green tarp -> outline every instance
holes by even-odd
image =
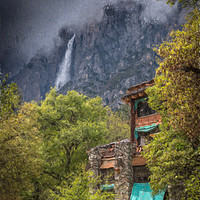
[[[163,200],[164,198],[164,196],[165,192],[163,191],[153,197],[152,194],[152,189],[151,191],[149,183],[134,183],[131,196],[130,200]]]
[[[155,124],[152,124],[152,125],[140,127],[135,128],[135,132],[134,132],[136,140],[138,137],[138,132],[147,132],[151,131],[157,127],[159,125]]]

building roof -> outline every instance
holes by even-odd
[[[153,79],[149,81],[148,81],[135,85],[131,87],[126,91],[126,95],[122,97],[122,101],[128,103],[130,103],[131,99],[138,100],[136,99],[142,98],[147,96],[147,94],[145,92],[146,88],[148,88],[148,87],[153,85],[154,84],[154,80]]]
[[[140,155],[141,156],[137,156],[133,158],[131,165],[134,166],[142,166],[147,164],[147,162],[145,158]]]

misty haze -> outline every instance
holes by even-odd
[[[61,93],[66,94],[67,90],[74,89],[90,96],[100,95],[106,104],[112,105],[114,107],[120,105],[120,96],[128,87],[139,82],[149,80],[154,77],[157,65],[155,61],[155,54],[152,49],[156,44],[161,43],[166,37],[170,30],[177,28],[184,22],[184,17],[185,12],[177,5],[171,7],[163,1],[149,0],[100,0],[83,0],[50,0],[46,1],[40,0],[31,1],[19,0],[14,1],[10,0],[4,1],[2,0],[0,4],[1,21],[0,56],[0,67],[3,74],[10,73],[10,78],[19,86],[22,91],[24,100],[37,100],[42,99],[51,87],[57,86]],[[70,50],[68,48],[68,43],[74,34],[76,35]]]

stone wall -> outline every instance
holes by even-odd
[[[117,197],[116,200],[126,200],[130,199],[131,192],[133,185],[133,168],[131,164],[133,157],[134,154],[136,150],[136,146],[128,141],[129,142],[125,141],[127,142],[122,142],[116,143],[116,157],[118,162],[119,173],[116,173],[115,180],[115,192]]]
[[[136,147],[135,144],[131,144],[129,140],[123,140],[121,141],[112,143],[100,146],[98,146],[90,150],[88,154],[89,156],[90,167],[96,176],[102,175],[103,178],[104,173],[108,172],[109,174],[113,169],[113,176],[112,176],[114,180],[107,180],[111,182],[109,183],[113,183],[115,184],[115,188],[116,200],[126,200],[130,199],[131,192],[133,185],[133,168],[131,164],[131,162],[136,151]],[[103,180],[102,183],[106,183]]]

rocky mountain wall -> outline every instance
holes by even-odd
[[[67,47],[67,43],[74,34],[76,35],[73,45],[71,66],[70,73],[71,80],[59,90],[60,92],[66,94],[68,90],[76,90],[90,96],[95,96],[99,95],[103,98],[104,102],[112,107],[118,107],[121,103],[121,97],[130,86],[153,78],[155,74],[155,70],[157,66],[155,53],[152,48],[166,39],[169,33],[172,29],[176,29],[180,27],[180,20],[183,14],[181,8],[178,8],[168,16],[164,22],[154,19],[147,21],[143,15],[144,6],[138,1],[122,2],[115,5],[108,5],[104,7],[104,14],[101,22],[93,22],[80,29],[76,27],[65,27],[60,32],[60,36],[64,42],[59,46],[55,46],[54,50],[48,55],[39,54],[32,58],[28,65],[16,76],[12,78],[19,86],[23,93],[25,100],[29,101],[33,99],[38,100],[44,97],[49,88],[55,86],[56,73],[58,73],[59,65],[62,61]]]

